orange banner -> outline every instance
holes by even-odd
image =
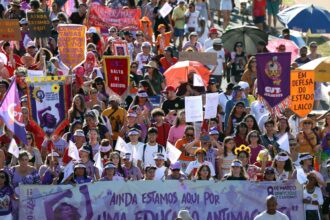
[[[291,72],[291,78],[290,87],[291,93],[290,91],[291,97],[291,110],[300,117],[304,117],[308,115],[313,109],[314,99],[314,91],[315,75],[314,71],[296,70],[292,71]]]
[[[61,60],[67,67],[71,67],[73,68],[81,64],[85,60],[86,56],[86,27],[82,25],[68,24],[61,24],[60,26],[59,24],[57,30],[59,34],[58,39],[58,48]]]

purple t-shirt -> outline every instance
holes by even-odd
[[[7,186],[6,186],[0,189],[0,216],[2,216],[10,214],[12,211],[12,205],[11,198],[14,193],[13,189],[11,187]]]

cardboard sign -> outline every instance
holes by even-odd
[[[291,88],[291,110],[300,117],[304,117],[308,115],[313,109],[314,99],[314,86],[315,80],[314,82],[315,73],[312,71],[300,70],[296,70],[291,72],[291,84],[290,82]]]
[[[186,97],[185,98],[185,114],[186,122],[194,122],[203,121],[203,111],[202,100],[202,96],[188,96]]]
[[[45,37],[49,37],[51,33],[51,24],[48,13],[43,12],[28,12],[27,14],[29,30],[29,34],[31,38],[41,37],[41,38]]]
[[[16,19],[2,19],[4,20],[0,20],[0,40],[11,41],[20,41],[21,39],[21,34],[20,30],[19,21]]]
[[[120,96],[124,95],[124,94],[127,90],[129,83],[130,64],[129,57],[121,56],[104,56],[103,58],[105,74],[106,81],[109,88]]]
[[[102,29],[107,29],[113,26],[117,27],[120,30],[124,28],[130,30],[135,30],[135,31],[139,29],[139,20],[141,16],[141,10],[139,9],[126,9],[124,10],[120,8],[116,9],[112,9],[106,6],[98,5],[100,4],[93,3],[90,8],[87,23],[88,26],[94,26],[99,27]]]
[[[204,118],[207,119],[215,118],[217,115],[218,101],[219,97],[219,93],[207,93],[206,96],[205,110],[205,114]]]
[[[187,60],[192,61],[198,61],[203,64],[208,65],[217,65],[217,53],[211,52],[180,52],[179,55],[179,61],[183,61]]]
[[[68,24],[69,25],[66,24],[62,25],[62,24],[58,26],[57,30],[59,34],[58,39],[58,48],[61,60],[67,67],[71,67],[73,68],[81,64],[85,60],[86,56],[86,27],[82,25]]]

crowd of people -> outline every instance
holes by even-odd
[[[302,168],[304,177],[309,181],[304,182],[304,203],[307,219],[329,219],[330,141],[330,111],[322,115],[309,114],[306,118],[300,118],[291,111],[289,107],[280,114],[275,114],[257,98],[257,63],[254,54],[246,54],[243,42],[237,42],[232,51],[225,50],[216,23],[220,26],[220,17],[223,17],[223,31],[229,26],[233,4],[232,0],[210,1],[198,0],[194,2],[157,0],[141,0],[137,2],[120,0],[85,2],[76,2],[76,11],[66,15],[60,2],[55,1],[49,6],[46,0],[25,2],[13,0],[7,5],[0,5],[0,18],[19,20],[22,38],[20,42],[0,42],[1,52],[7,59],[0,59],[0,100],[3,100],[11,82],[17,83],[26,133],[27,144],[23,144],[1,119],[0,122],[0,216],[17,215],[13,210],[19,198],[18,185],[23,184],[79,184],[98,181],[197,180],[285,181],[303,178],[297,170]],[[142,13],[138,31],[120,30],[116,27],[110,27],[107,33],[101,33],[96,27],[89,27],[87,34],[87,61],[79,67],[67,68],[62,63],[57,50],[58,33],[57,28],[59,24],[84,24],[90,4],[102,4],[112,8],[140,8]],[[28,70],[44,70],[48,76],[68,76],[72,85],[72,102],[67,114],[69,125],[58,134],[45,136],[38,125],[32,120],[28,103],[26,78]],[[188,80],[177,88],[167,84],[163,73],[178,61],[178,53],[182,51],[217,53],[217,65],[207,65],[211,75],[208,84],[204,87],[194,86],[194,72],[189,73]],[[113,93],[106,84],[102,62],[103,55],[116,56],[112,44],[118,40],[127,43],[130,62],[130,83],[127,96],[121,97]],[[188,96],[203,95],[207,93],[218,93],[218,106],[217,117],[197,123],[186,123],[184,98]],[[30,37],[26,13],[43,11],[48,13],[52,24],[51,34],[48,39],[34,40]],[[281,1],[254,0],[252,9],[255,25],[263,30],[267,9],[269,26],[276,25],[276,15]],[[319,57],[316,41],[300,48],[300,55],[292,65],[292,69]],[[74,173],[64,180],[64,168],[72,160],[67,150],[71,140],[79,151],[80,161],[74,161]],[[166,152],[167,141],[182,152],[177,162],[170,161]],[[14,137],[20,148],[18,159],[8,152],[9,144]],[[277,142],[284,134],[289,136],[290,151],[284,151]],[[115,148],[119,138],[127,142],[130,152],[120,152]],[[166,2],[173,6],[172,12],[163,18],[158,12]],[[95,164],[97,154],[101,155],[104,170],[101,174]],[[266,42],[258,42],[257,52],[267,53]],[[161,102],[158,106],[151,102],[149,97],[161,96]],[[315,105],[324,106],[317,98],[320,87],[315,86]],[[289,29],[284,29],[282,38],[290,39]],[[71,77],[83,73],[83,83],[77,81],[78,77]],[[219,20],[214,20],[217,11]]]

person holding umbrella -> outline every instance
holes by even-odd
[[[231,75],[230,73],[231,79],[231,80],[233,83],[237,83],[242,80],[241,79],[241,78],[245,69],[245,66],[247,62],[247,58],[243,48],[243,43],[241,42],[236,42],[234,45],[233,52],[231,52],[231,56],[229,61],[227,64],[228,68],[232,69],[231,70]]]

